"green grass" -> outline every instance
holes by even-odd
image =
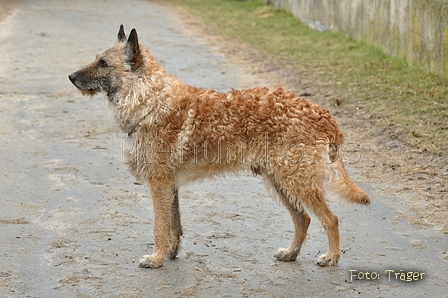
[[[310,29],[298,21],[290,14],[271,6],[267,6],[257,0],[248,1],[240,0],[164,0],[185,8],[215,33],[220,34],[271,56],[298,75],[306,75],[313,84],[313,88],[324,94],[336,93],[343,97],[343,107],[347,114],[354,114],[360,107],[369,114],[369,119],[376,119],[376,124],[391,128],[404,142],[417,147],[419,150],[447,156],[448,148],[448,79],[408,65],[403,61],[390,57],[375,47],[346,37],[338,33],[328,32],[320,33]]]

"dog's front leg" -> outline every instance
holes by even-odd
[[[155,247],[152,255],[145,255],[140,261],[139,267],[148,268],[156,268],[161,267],[169,251],[170,245],[171,214],[173,201],[173,191],[175,184],[174,176],[168,175],[163,175],[163,177],[155,177],[150,180],[152,200],[153,201],[154,219],[154,233]]]
[[[173,199],[171,217],[171,237],[170,244],[169,259],[175,259],[179,251],[180,247],[180,237],[183,233],[181,222],[179,204],[178,189],[176,186],[173,191]]]

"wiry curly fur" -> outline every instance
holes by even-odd
[[[249,171],[262,176],[264,182],[273,195],[285,205],[291,214],[295,227],[294,237],[288,249],[280,249],[276,256],[281,261],[295,260],[305,239],[310,219],[305,209],[317,215],[327,233],[329,244],[329,252],[319,258],[318,265],[336,265],[340,256],[338,218],[325,203],[324,194],[333,193],[350,201],[361,204],[370,204],[369,196],[350,179],[338,154],[338,148],[344,144],[344,137],[335,120],[326,109],[279,87],[272,89],[258,87],[244,90],[232,90],[226,93],[189,86],[166,72],[153,58],[147,48],[139,44],[136,31],[132,30],[127,41],[121,25],[117,43],[97,56],[94,62],[69,76],[70,80],[86,95],[93,95],[99,92],[106,92],[117,125],[127,136],[124,143],[124,150],[131,172],[150,187],[154,208],[154,227],[155,249],[153,254],[145,256],[139,266],[155,268],[162,265],[166,257],[174,258],[177,254],[182,233],[178,201],[178,187],[190,181],[230,172]]]

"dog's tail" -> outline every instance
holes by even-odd
[[[365,192],[358,186],[355,183],[349,176],[345,168],[341,157],[338,156],[334,162],[330,163],[328,169],[327,182],[328,190],[333,194],[344,199],[349,202],[354,203],[365,205],[370,205],[370,199],[369,195]]]

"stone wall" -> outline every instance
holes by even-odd
[[[339,31],[355,39],[365,41],[378,47],[388,54],[404,59],[411,64],[420,66],[436,73],[448,76],[448,0],[263,0],[267,3],[270,3],[291,12],[294,16],[314,29]]]

